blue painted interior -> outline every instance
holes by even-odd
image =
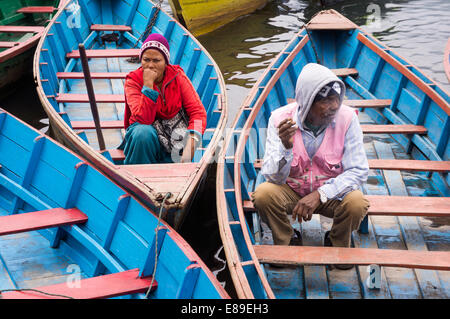
[[[381,158],[388,153],[373,150],[373,143],[383,143],[398,159],[450,160],[449,131],[449,115],[418,87],[356,38],[360,30],[351,31],[322,31],[308,30],[311,39],[295,57],[271,90],[251,125],[252,129],[261,133],[249,132],[244,152],[239,163],[233,162],[238,138],[231,138],[226,148],[226,164],[224,170],[224,184],[230,220],[239,220],[236,209],[236,198],[249,199],[249,194],[265,179],[252,166],[254,159],[262,159],[264,155],[265,130],[271,111],[286,104],[286,99],[294,99],[296,79],[305,64],[318,61],[329,68],[356,68],[359,73],[357,77],[348,77],[344,79],[347,86],[347,99],[392,99],[392,105],[384,110],[367,109],[359,111],[361,124],[409,124],[424,125],[428,131],[427,135],[381,134],[364,136],[368,158]],[[385,271],[390,285],[380,293],[367,290],[354,271],[336,281],[334,275],[327,270],[324,277],[317,271],[307,275],[300,266],[292,270],[279,270],[266,266],[264,271],[277,298],[307,298],[313,296],[329,298],[411,298],[431,297],[422,279],[435,282],[440,275],[441,281],[437,283],[436,296],[448,296],[450,289],[446,273],[402,270],[397,274]],[[444,250],[449,247],[450,237],[448,233],[423,227],[417,230],[418,217],[393,219],[392,229],[381,223],[372,225],[373,220],[366,224],[368,235],[357,234],[354,239],[364,247],[370,243],[376,247],[405,249],[405,245],[411,245],[406,237],[410,232],[417,231],[429,249]],[[366,194],[381,195],[394,194],[399,189],[411,196],[450,196],[449,173],[403,172],[396,174],[398,185],[386,180],[382,171],[372,169],[364,190]],[[237,115],[233,129],[238,134],[246,124],[259,97],[276,70],[285,60],[293,49],[306,34],[304,30],[290,42],[271,65],[257,84],[258,90],[250,104]],[[408,69],[426,83],[448,103],[450,97],[413,66],[407,65]],[[237,227],[232,232],[242,261],[246,260],[241,240],[243,236]],[[248,275],[254,294],[260,297],[261,283]],[[307,281],[324,280],[325,292],[320,292],[318,286],[308,286]],[[403,65],[409,64],[390,50],[385,50]],[[240,176],[234,176],[234,165],[240,165]],[[234,193],[236,183],[240,183],[241,194]],[[253,220],[247,215],[246,222],[250,226]],[[248,235],[253,236],[253,229]]]
[[[157,216],[91,166],[84,163],[79,157],[7,113],[1,112],[0,120],[0,215],[18,214],[58,207],[67,208],[76,207],[88,216],[88,221],[84,224],[56,228],[4,236],[0,237],[0,291],[5,289],[36,288],[65,281],[73,274],[69,266],[77,265],[81,270],[83,278],[118,272],[130,269],[139,268],[146,275],[153,274],[155,251],[152,245],[158,220]],[[196,255],[184,241],[173,230],[165,228],[166,236],[158,235],[159,251],[156,278],[158,285],[156,291],[150,294],[150,298],[174,298],[178,297],[197,298],[218,298],[222,296],[214,277],[208,277],[205,269],[200,267],[195,280],[190,280],[180,288],[184,280],[187,267],[197,263]],[[125,298],[143,298],[143,294],[127,296]]]

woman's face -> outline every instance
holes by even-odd
[[[157,73],[157,77],[155,82],[158,83],[162,82],[164,76],[164,72],[166,67],[166,63],[163,54],[159,51],[155,49],[149,49],[145,50],[142,56],[141,64],[143,69],[147,68],[152,70],[156,72]]]

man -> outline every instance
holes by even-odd
[[[294,232],[287,215],[292,213],[292,219],[300,222],[311,220],[313,213],[319,213],[334,219],[331,231],[325,233],[324,246],[350,247],[351,231],[357,230],[370,205],[359,189],[360,185],[367,180],[368,170],[368,162],[364,150],[362,133],[356,113],[353,109],[342,104],[345,94],[345,84],[327,68],[318,64],[310,63],[303,68],[297,80],[295,102],[275,110],[269,120],[265,154],[262,172],[267,181],[259,185],[251,197],[262,219],[271,229],[275,246],[294,244]],[[340,269],[348,269],[354,266],[336,265]]]

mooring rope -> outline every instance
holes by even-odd
[[[158,228],[160,224],[162,212],[164,207],[165,202],[168,198],[172,196],[172,193],[168,192],[165,196],[161,204],[158,217],[158,221],[155,230],[155,261],[154,266],[151,283],[145,295],[145,298],[148,298],[148,296],[152,288],[155,278],[158,262]]]

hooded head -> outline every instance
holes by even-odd
[[[339,102],[339,106],[341,105],[345,94],[345,85],[331,70],[321,65],[313,63],[308,63],[302,70],[297,80],[295,94],[295,99],[298,106],[296,122],[299,127],[302,128],[305,120],[313,104],[334,95],[337,95]]]

